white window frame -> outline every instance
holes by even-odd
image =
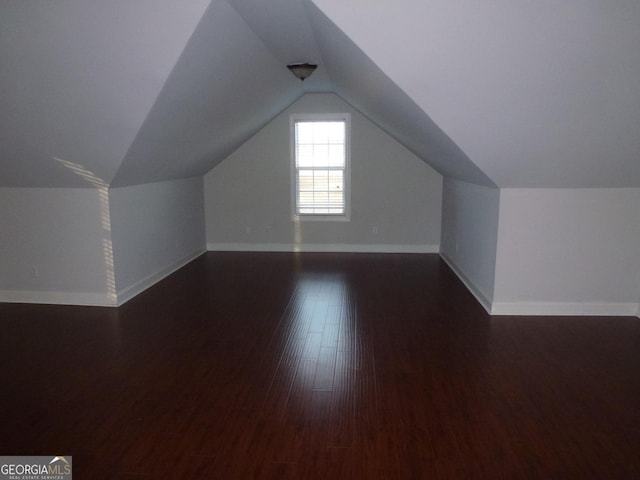
[[[349,113],[337,113],[333,114],[292,114],[290,117],[290,141],[291,173],[291,208],[293,221],[330,221],[339,222],[350,221],[350,164],[351,136],[351,117]],[[345,123],[345,155],[344,178],[344,214],[309,214],[305,213],[301,214],[297,213],[297,193],[298,187],[297,183],[298,179],[296,163],[296,140],[295,136],[296,132],[295,128],[296,122],[306,122],[340,121]]]

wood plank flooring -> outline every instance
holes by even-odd
[[[0,304],[0,455],[72,455],[75,479],[531,479],[640,478],[640,320],[634,317],[489,317],[437,255],[207,253],[119,309]]]

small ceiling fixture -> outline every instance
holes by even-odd
[[[286,67],[298,78],[303,81],[313,73],[317,67],[317,64],[303,63],[298,63],[294,64],[290,64]]]

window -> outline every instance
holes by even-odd
[[[337,115],[295,115],[291,116],[292,136],[293,191],[293,212],[295,218],[317,220],[348,220],[349,160],[349,145],[350,119],[347,113]]]

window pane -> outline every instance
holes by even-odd
[[[313,129],[313,123],[309,122],[296,122],[296,140],[298,144],[314,144]]]
[[[310,145],[298,145],[296,149],[297,166],[302,167],[310,167],[314,166],[314,149],[313,145],[309,144]]]
[[[334,167],[344,167],[345,163],[345,148],[343,144],[333,144],[328,146],[328,161],[327,165]]]
[[[329,124],[326,122],[313,122],[314,134],[314,143],[318,144],[319,143],[328,143],[329,137]]]
[[[314,194],[314,203],[316,207],[321,208],[319,207],[325,208],[328,204],[328,192],[326,191],[315,191]]]
[[[329,164],[329,150],[327,144],[315,144],[314,147],[314,167],[327,167]]]
[[[329,171],[329,191],[342,191],[344,188],[343,171]]]
[[[315,170],[314,173],[314,191],[320,191],[327,192],[329,188],[329,178],[328,171],[324,170]]]
[[[313,192],[299,192],[298,202],[299,208],[300,209],[310,208],[313,207],[314,203],[314,196]]]
[[[329,137],[331,143],[335,143],[344,144],[345,142],[345,131],[344,122],[331,122],[329,128]]]
[[[313,170],[300,170],[298,174],[298,189],[301,191],[313,191]]]
[[[343,204],[344,201],[343,192],[341,191],[337,192],[329,192],[329,195],[328,202],[332,207],[337,208],[335,207],[341,208]]]

